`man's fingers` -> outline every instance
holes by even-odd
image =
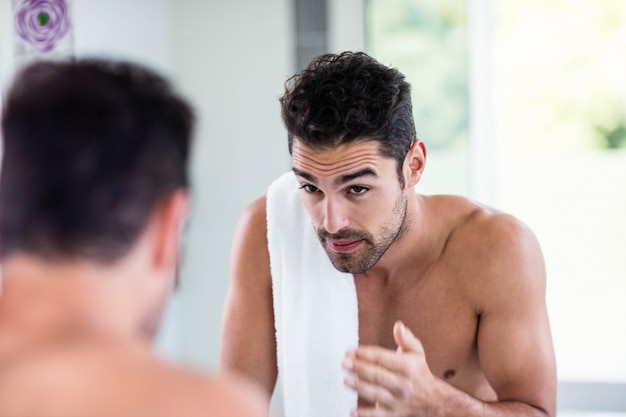
[[[368,402],[377,404],[377,407],[363,407],[353,411],[352,416],[367,417],[395,417],[400,409],[404,409],[413,403],[420,388],[426,377],[432,378],[425,360],[425,352],[420,341],[402,322],[398,321],[394,325],[393,334],[398,347],[397,351],[391,350],[376,346],[359,346],[356,350],[347,351],[343,366],[350,373],[344,380],[345,384],[357,392],[358,396]]]
[[[352,411],[350,415],[352,417],[394,417],[393,411],[387,410],[382,408],[368,407],[361,407]]]
[[[407,374],[406,364],[403,356],[397,353],[415,353],[423,357],[424,353],[422,344],[402,322],[399,321],[395,323],[393,330],[394,338],[398,346],[398,351],[396,352],[377,346],[360,346],[355,350],[347,352],[346,358],[359,359],[377,364],[388,369],[393,372]]]
[[[395,397],[385,388],[359,379],[351,376],[344,377],[344,384],[357,392],[358,396],[385,409],[391,409],[396,402]]]
[[[393,330],[394,339],[398,347],[400,352],[410,352],[423,353],[423,347],[420,341],[414,335],[409,328],[404,325],[401,321],[397,321],[394,325]]]
[[[353,357],[354,361],[359,360],[363,362],[367,362],[378,365],[395,373],[402,374],[406,374],[406,363],[402,356],[393,351],[375,346],[361,346],[352,353],[347,354]]]
[[[359,380],[383,387],[393,394],[397,398],[403,399],[407,397],[411,394],[411,385],[408,379],[402,375],[393,372],[379,365],[357,359],[351,363],[344,367],[355,375]]]

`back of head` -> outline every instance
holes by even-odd
[[[283,120],[288,131],[289,147],[291,153],[293,137],[309,147],[322,150],[361,140],[374,140],[380,143],[381,154],[396,159],[400,170],[404,159],[416,135],[413,118],[409,84],[398,70],[385,66],[363,52],[345,52],[340,54],[327,54],[319,56],[312,61],[307,68],[297,74],[287,81],[285,92],[281,100]]]
[[[40,62],[27,67],[17,78],[8,96],[2,120],[3,156],[0,184],[0,252],[3,259],[17,251],[52,259],[82,258],[105,263],[117,260],[131,248],[141,234],[151,213],[160,202],[177,190],[188,187],[187,166],[192,132],[193,118],[191,108],[176,94],[162,77],[138,65],[96,60],[84,60],[68,62]]]

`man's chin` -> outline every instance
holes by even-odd
[[[345,273],[356,274],[360,274],[365,272],[371,268],[369,267],[365,268],[364,265],[355,262],[351,259],[344,259],[348,257],[345,255],[328,254],[330,260],[333,266],[340,272]]]

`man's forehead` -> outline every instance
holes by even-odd
[[[305,172],[315,176],[326,176],[343,175],[351,171],[359,169],[367,166],[382,169],[387,165],[394,162],[393,159],[383,156],[380,151],[380,146],[378,142],[373,140],[366,140],[340,145],[336,147],[325,149],[315,149],[307,146],[298,140],[294,138],[292,149],[292,164],[294,169],[301,172]]]

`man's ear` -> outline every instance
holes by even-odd
[[[183,233],[188,215],[190,203],[190,198],[188,192],[183,190],[179,190],[174,193],[163,202],[155,214],[157,223],[158,223],[154,257],[155,267],[174,270],[179,260],[180,247],[182,247]]]
[[[406,187],[411,188],[418,184],[421,179],[422,174],[425,168],[427,152],[425,144],[422,140],[416,138],[410,148],[404,162],[404,172],[406,180]]]

